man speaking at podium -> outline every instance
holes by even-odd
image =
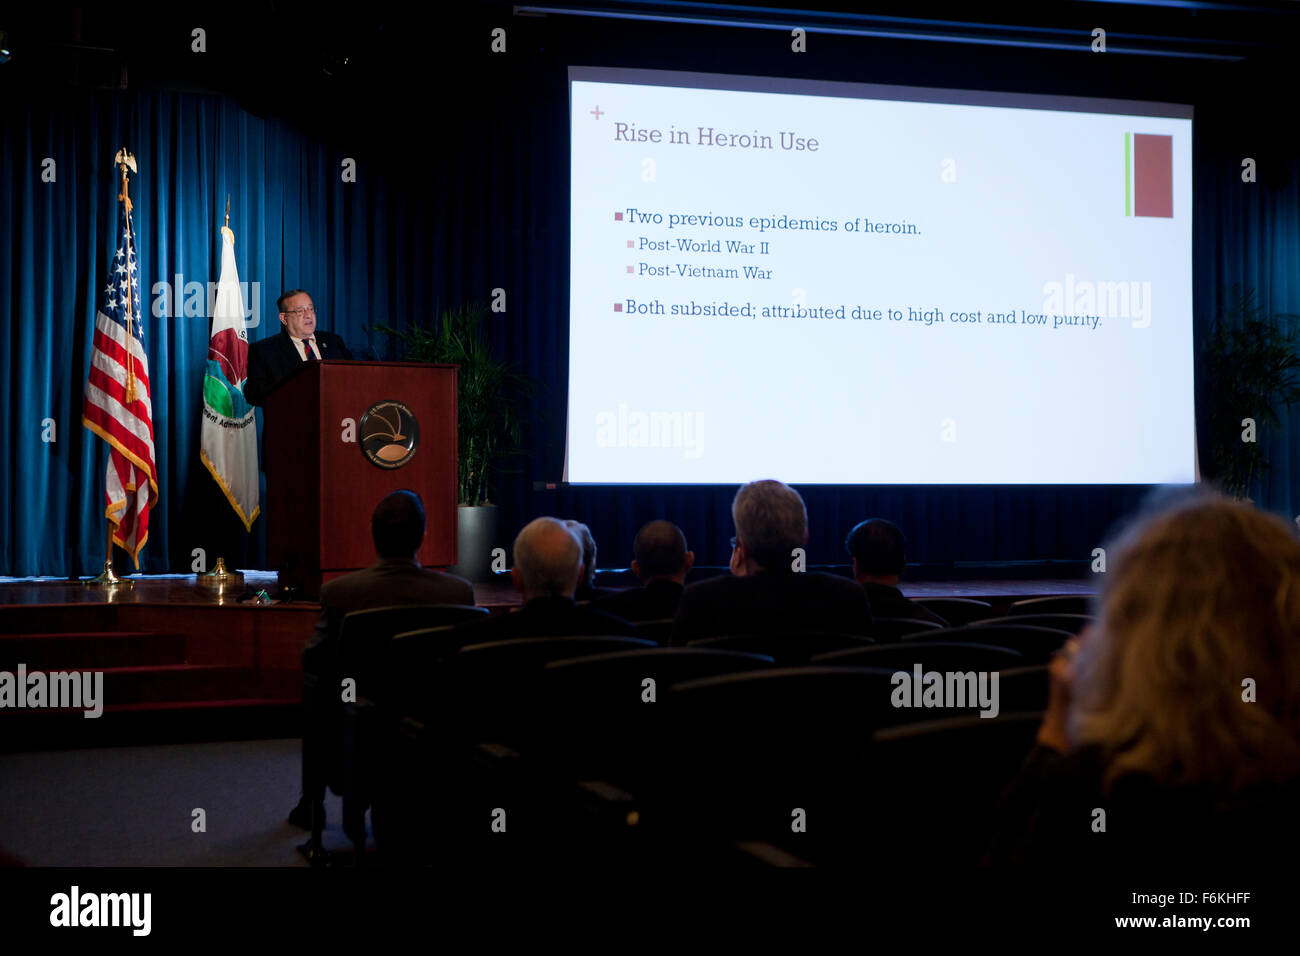
[[[309,294],[302,290],[290,290],[281,295],[277,301],[282,329],[280,334],[249,344],[247,378],[243,394],[252,405],[264,406],[267,395],[301,363],[326,359],[353,359],[352,355],[341,337],[331,332],[317,330],[314,304]]]

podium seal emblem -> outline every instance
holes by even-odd
[[[419,424],[412,410],[404,403],[394,400],[387,400],[373,404],[362,416],[359,423],[359,445],[366,458],[378,467],[389,469],[397,469],[408,463],[414,456],[419,444]]]

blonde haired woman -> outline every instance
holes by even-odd
[[[1295,867],[1300,766],[1300,541],[1287,521],[1218,495],[1200,492],[1138,519],[1108,550],[1110,568],[1101,585],[1096,625],[1066,647],[1052,663],[1052,692],[1035,750],[1004,799],[996,837],[986,863],[1026,867],[1029,872],[1052,867],[1141,891],[1138,874],[1204,875],[1226,890],[1230,876],[1263,881],[1275,859]]]

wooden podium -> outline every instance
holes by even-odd
[[[279,570],[280,586],[299,588],[304,596],[318,597],[320,584],[347,572],[371,566],[376,559],[370,526],[373,509],[387,493],[406,488],[419,493],[427,513],[427,534],[418,556],[422,565],[443,568],[457,562],[457,366],[407,363],[306,361],[268,396],[264,416],[264,460],[267,483],[268,560]]]

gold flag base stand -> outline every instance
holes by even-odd
[[[114,589],[133,589],[133,581],[117,576],[112,561],[105,561],[104,567],[100,574],[83,582],[84,586]]]
[[[116,574],[113,562],[113,525],[109,523],[105,563],[100,574],[84,581],[84,586],[109,589],[124,590],[132,589],[134,584],[131,580],[122,578]]]
[[[201,587],[223,591],[235,588],[242,588],[244,584],[244,577],[241,572],[228,570],[225,565],[223,557],[219,557],[212,571],[196,575],[196,583]]]

